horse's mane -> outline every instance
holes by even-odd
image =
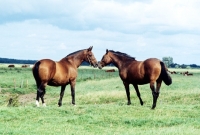
[[[118,52],[111,50],[108,51],[111,52],[119,56],[122,56],[127,58],[131,60],[135,60],[135,57],[133,57],[125,53],[124,53],[117,51]]]
[[[80,52],[80,51],[84,51],[83,50],[80,50],[76,51],[67,55],[65,58],[69,57],[70,56]]]

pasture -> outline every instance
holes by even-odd
[[[58,134],[62,135],[71,134],[106,134],[110,135],[117,134],[140,134],[144,135],[155,134],[169,135],[186,134],[192,134],[196,135],[200,133],[200,70],[194,69],[187,70],[191,73],[193,73],[193,76],[184,76],[180,74],[173,74],[171,75],[173,82],[169,87],[162,83],[160,95],[158,99],[156,110],[151,110],[152,100],[153,100],[149,84],[139,86],[141,97],[144,102],[143,106],[140,105],[139,100],[134,89],[131,85],[130,87],[132,105],[127,106],[127,100],[125,90],[121,80],[118,75],[118,72],[105,72],[106,69],[117,69],[112,67],[107,67],[103,70],[95,69],[91,67],[80,67],[75,91],[76,97],[76,106],[71,105],[71,96],[70,87],[67,85],[63,101],[63,106],[59,108],[57,104],[60,92],[60,87],[53,87],[47,86],[46,91],[45,100],[48,107],[36,107],[35,103],[36,89],[35,81],[33,78],[31,68],[22,68],[18,66],[14,68],[8,68],[4,65],[0,65],[0,134],[40,134],[45,135]],[[168,69],[183,73],[187,69]],[[9,101],[11,102],[9,106]]]

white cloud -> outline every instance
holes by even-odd
[[[199,15],[200,11],[199,7],[200,3],[198,0],[185,1],[187,0],[175,0],[171,1],[167,0],[161,0],[129,1],[116,0],[104,1],[92,1],[88,0],[84,1],[73,1],[55,0],[33,1],[29,0],[25,1],[19,1],[9,0],[5,1],[0,1],[0,38],[1,36],[0,45],[0,57],[4,57],[26,59],[36,59],[49,58],[57,60],[74,51],[94,46],[93,52],[99,61],[107,48],[127,53],[141,60],[151,57],[160,57],[172,55],[176,63],[197,63],[196,58],[200,53],[200,41],[199,37],[200,31],[200,20]],[[5,50],[9,47],[9,51]]]
[[[65,44],[63,43],[62,42],[59,46],[59,49],[66,50],[67,48]]]

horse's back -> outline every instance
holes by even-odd
[[[56,68],[54,75],[48,83],[48,85],[55,86],[59,86],[68,84],[72,81],[76,79],[77,75],[77,68],[72,64],[70,63],[72,62],[66,61],[60,60],[62,61],[55,62]]]
[[[126,80],[132,83],[140,84],[144,84],[148,83],[152,80],[156,79],[160,76],[161,70],[160,60],[155,58],[150,58],[143,61],[135,61],[131,62],[131,64],[127,67],[126,71],[126,75],[123,76],[126,76]],[[125,77],[124,78],[125,80]]]

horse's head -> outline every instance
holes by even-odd
[[[93,67],[97,67],[98,65],[98,63],[93,53],[92,54],[92,50],[93,46],[89,47],[86,51],[86,56],[85,61],[89,62],[91,66],[92,65]]]
[[[111,57],[109,56],[109,52],[107,48],[106,53],[102,58],[100,62],[98,64],[99,69],[101,69],[105,66],[111,63],[112,61]]]

